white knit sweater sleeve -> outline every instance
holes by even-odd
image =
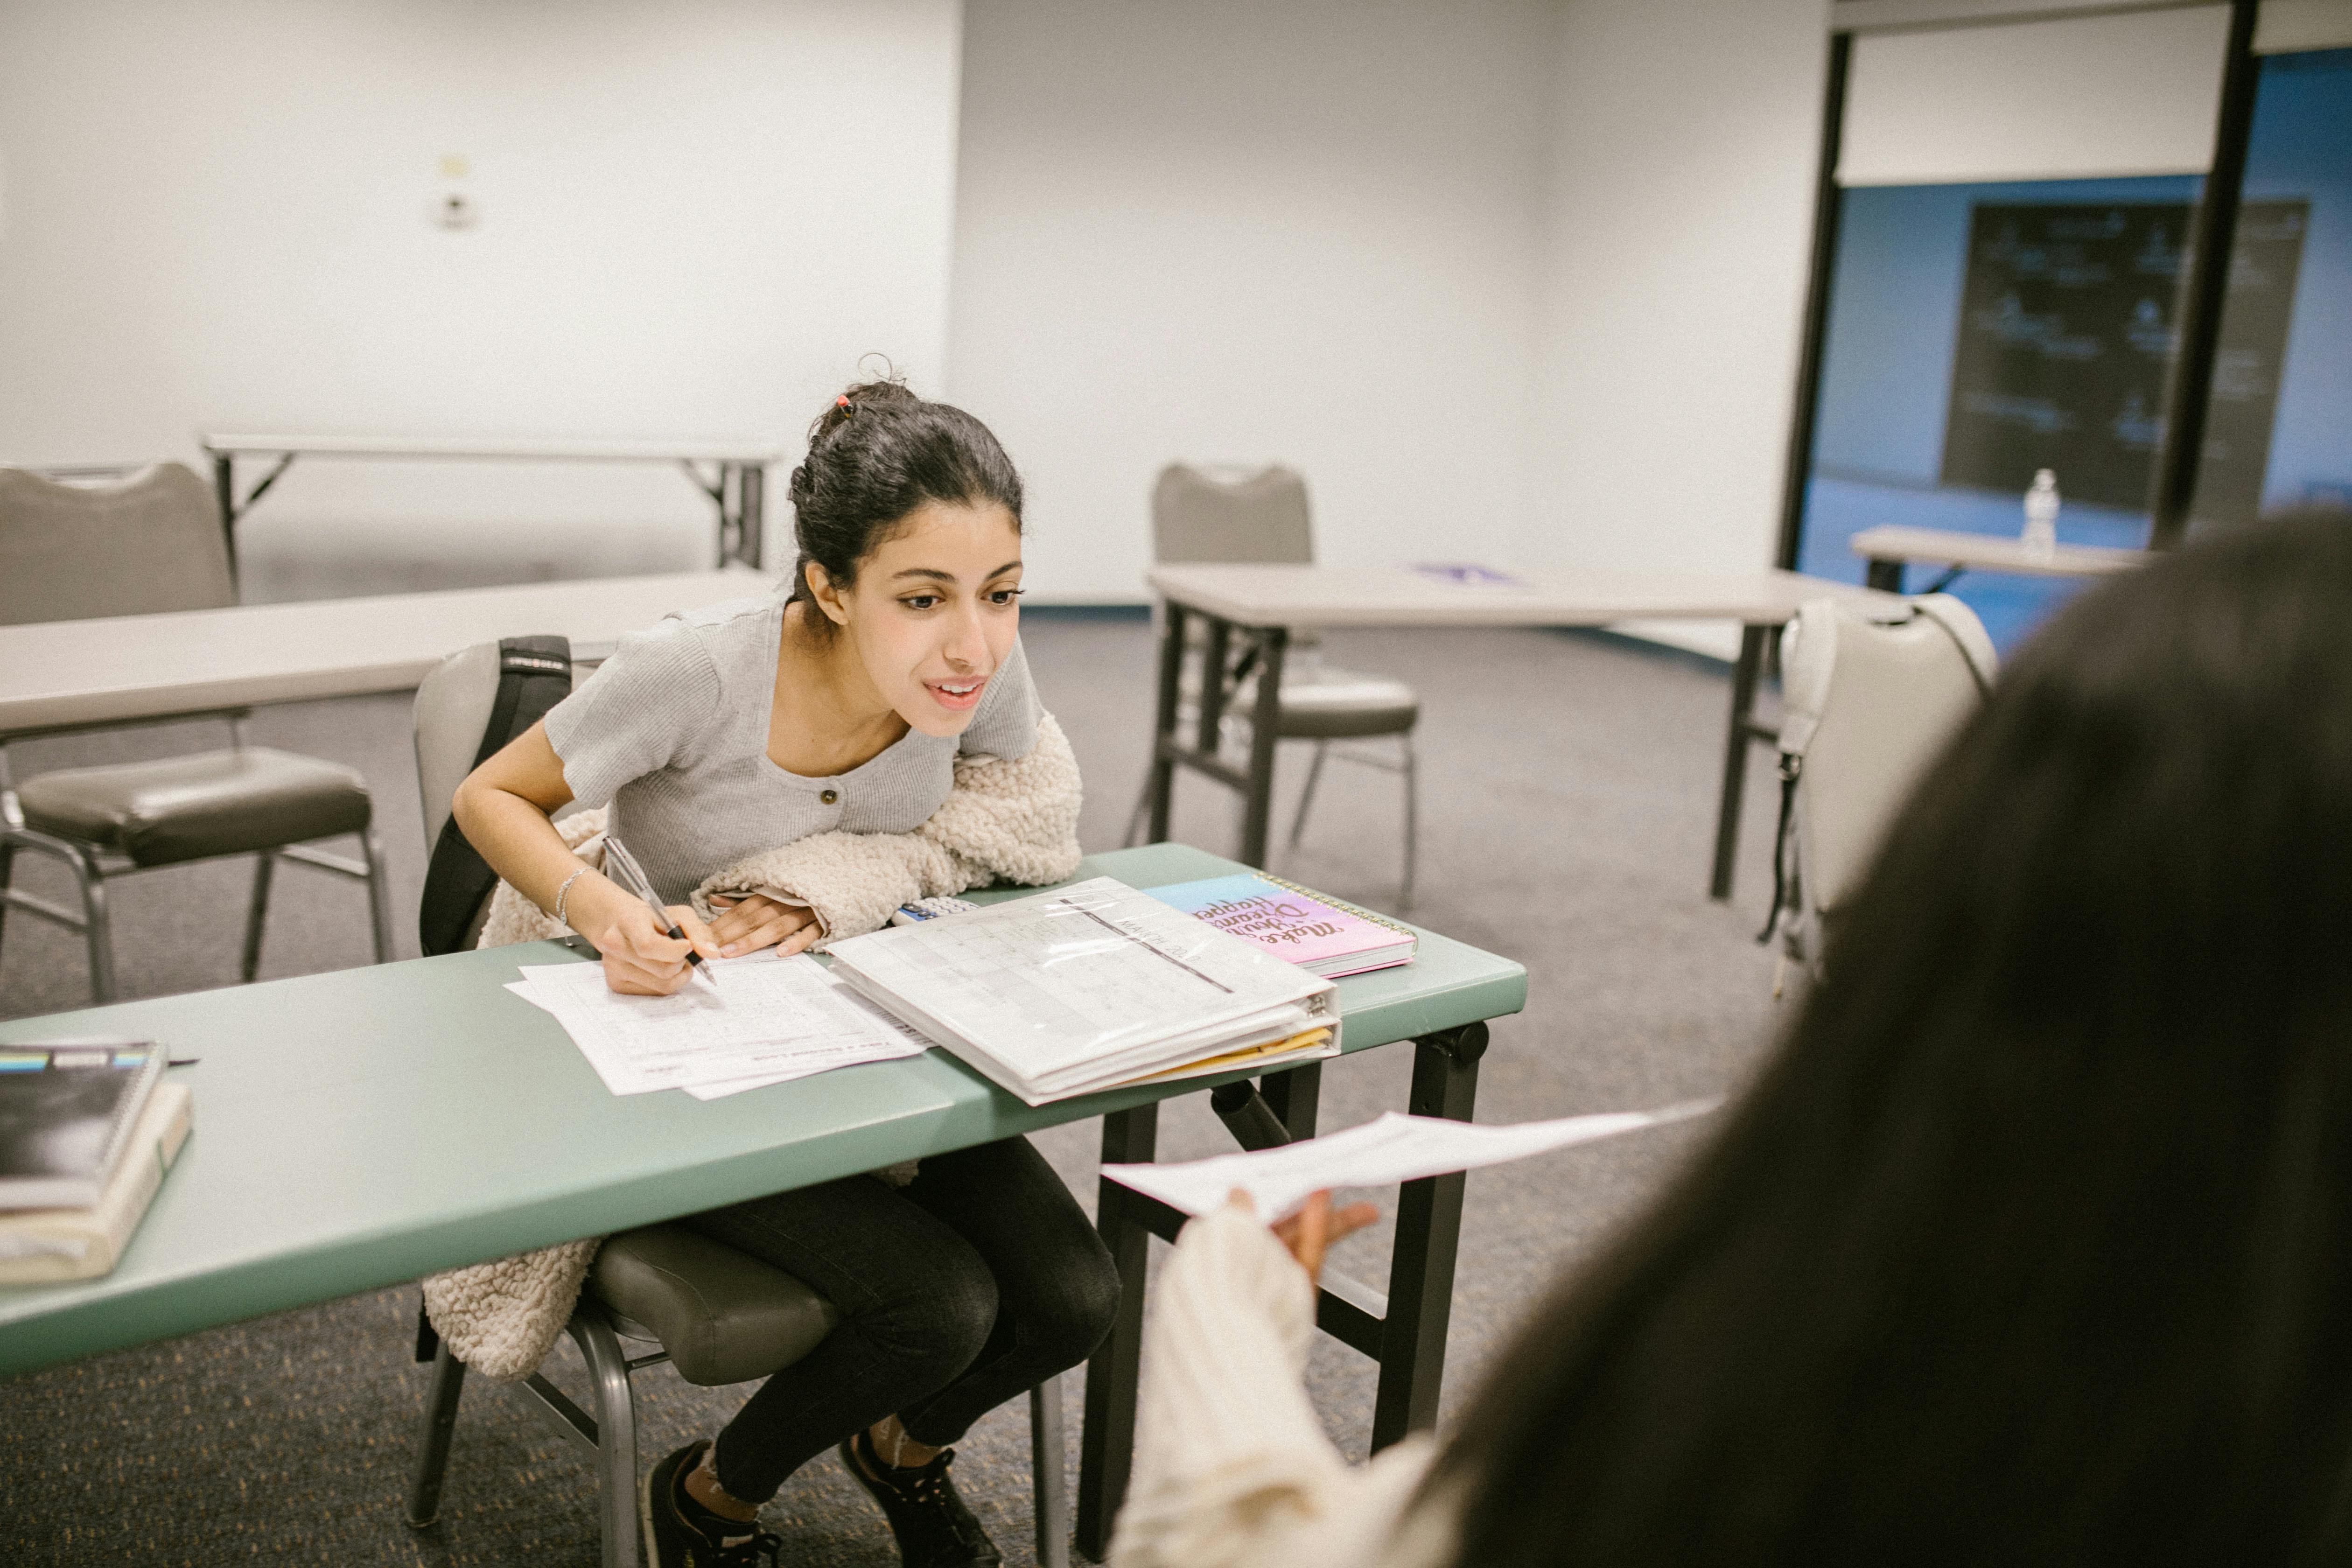
[[[1228,1207],[1187,1225],[1158,1281],[1146,1332],[1137,1441],[1128,1498],[1117,1522],[1108,1560],[1113,1568],[1361,1568],[1381,1563],[1431,1458],[1429,1440],[1417,1436],[1388,1448],[1363,1468],[1349,1465],[1327,1436],[1302,1384],[1315,1301],[1307,1275],[1264,1225],[1244,1211]]]

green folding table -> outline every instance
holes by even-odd
[[[503,989],[520,963],[587,959],[578,940],[428,958],[0,1024],[0,1044],[93,1035],[154,1038],[197,1065],[173,1069],[195,1093],[195,1131],[114,1273],[73,1286],[0,1289],[0,1376],[352,1294],[582,1236],[603,1234],[1097,1115],[1107,1162],[1151,1159],[1157,1101],[1228,1081],[1195,1079],[1029,1108],[942,1051],[831,1072],[706,1103],[675,1092],[613,1097],[551,1016]],[[1468,1119],[1486,1020],[1523,1007],[1526,973],[1512,962],[1424,931],[1414,964],[1339,981],[1347,1052],[1414,1041],[1413,1111]],[[1375,1445],[1434,1420],[1462,1196],[1458,1174],[1405,1185],[1387,1295],[1335,1277],[1321,1300],[1322,1327],[1381,1362]],[[1116,1329],[1088,1368],[1078,1542],[1099,1558],[1128,1479],[1149,1236],[1172,1236],[1181,1215],[1124,1187],[1102,1184],[1098,1221],[1126,1287]],[[1239,871],[1235,863],[1177,844],[1090,857],[1078,870],[1148,887]],[[1314,1131],[1318,1068],[1266,1077],[1264,1101],[1292,1138]]]

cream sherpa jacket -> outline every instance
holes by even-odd
[[[901,904],[926,897],[950,896],[999,879],[1034,886],[1066,879],[1081,858],[1076,831],[1082,790],[1074,755],[1055,720],[1041,715],[1035,746],[1023,758],[959,757],[953,790],[933,816],[909,834],[819,834],[770,849],[708,878],[691,896],[698,912],[709,919],[711,896],[760,894],[813,909],[825,942],[880,929]],[[530,1376],[562,1333],[602,1237],[590,1237],[436,1275],[424,1281],[425,1311],[457,1359],[498,1382]],[[486,947],[563,936],[566,931],[504,882],[499,883],[478,946]],[[604,812],[580,812],[558,825],[567,843],[592,863],[600,860]],[[903,1184],[912,1173],[911,1163],[877,1173]]]
[[[1227,1205],[1186,1224],[1159,1274],[1146,1326],[1131,1476],[1108,1549],[1109,1568],[1432,1568],[1458,1562],[1460,1497],[1450,1482],[1420,1495],[1435,1451],[1427,1434],[1414,1434],[1359,1466],[1350,1466],[1328,1437],[1302,1383],[1317,1305],[1308,1277],[1265,1226],[1245,1210]]]

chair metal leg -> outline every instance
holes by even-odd
[[[104,876],[93,852],[83,848],[70,862],[80,892],[94,1004],[104,1005],[115,1001],[118,994]]]
[[[1036,1560],[1041,1568],[1069,1568],[1069,1523],[1067,1486],[1065,1466],[1063,1389],[1058,1374],[1038,1384],[1030,1393],[1031,1439]]]
[[[576,1312],[568,1326],[588,1366],[597,1429],[598,1508],[604,1568],[639,1568],[637,1456],[634,1415],[634,1402],[627,1358],[609,1324],[589,1312]]]
[[[1404,809],[1403,861],[1399,906],[1401,911],[1410,910],[1412,902],[1417,853],[1417,754],[1412,733],[1408,731],[1401,734]]]
[[[418,1451],[411,1479],[406,1510],[406,1521],[414,1528],[423,1529],[436,1521],[444,1476],[462,1393],[466,1365],[453,1355],[445,1341],[436,1353],[421,1428]]]
[[[16,853],[16,845],[0,841],[0,940],[5,938],[6,915],[9,906],[7,893],[12,885],[14,862]]]
[[[392,916],[389,900],[390,895],[380,839],[372,825],[359,835],[365,865],[374,962],[379,964],[392,962]]]
[[[241,984],[252,984],[257,975],[267,914],[271,880],[277,856],[274,850],[266,849],[257,854],[240,969]]]
[[[1295,851],[1300,844],[1304,825],[1324,766],[1329,744],[1328,740],[1319,739],[1315,742],[1314,754],[1307,777],[1292,823],[1288,839],[1288,847]]]

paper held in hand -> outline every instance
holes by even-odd
[[[1190,1215],[1200,1215],[1223,1205],[1236,1187],[1250,1194],[1258,1215],[1269,1222],[1289,1216],[1317,1190],[1379,1186],[1486,1166],[1703,1114],[1721,1104],[1719,1100],[1677,1104],[1653,1111],[1594,1114],[1511,1125],[1480,1125],[1391,1111],[1352,1129],[1278,1147],[1184,1163],[1105,1164],[1100,1173]]]
[[[1335,985],[1110,878],[1097,878],[1053,890],[830,944],[833,973],[1033,1106],[1132,1082],[1239,1069],[1270,1068],[1336,1054],[1339,1047]]]

